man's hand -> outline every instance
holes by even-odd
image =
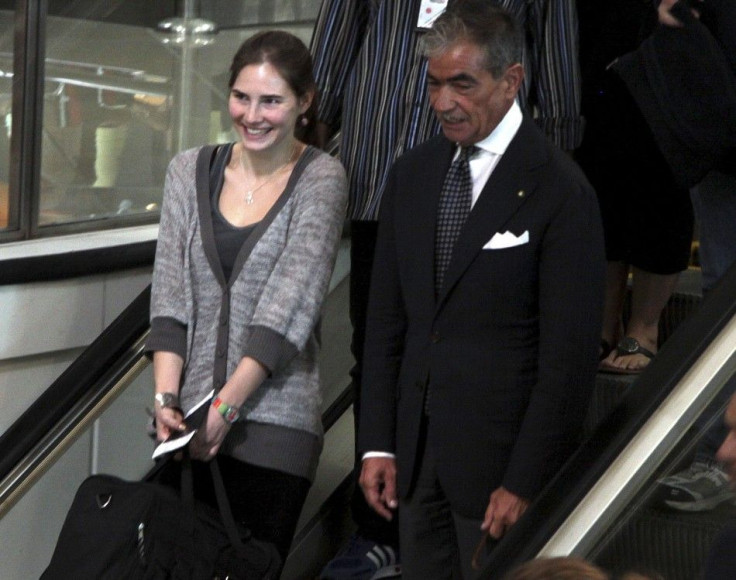
[[[528,501],[510,492],[502,487],[500,487],[492,492],[481,529],[488,532],[490,536],[496,539],[500,539],[504,534],[522,515],[529,505]]]
[[[662,0],[658,7],[658,16],[659,22],[665,25],[675,27],[681,27],[682,23],[671,14],[671,7],[679,0]],[[692,10],[694,16],[698,19],[699,15],[697,10]],[[702,2],[704,0],[698,0]]]
[[[363,460],[359,482],[368,504],[380,515],[390,521],[393,517],[393,510],[397,509],[398,503],[396,493],[396,464],[394,458],[386,457],[370,457]]]

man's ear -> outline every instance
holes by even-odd
[[[506,81],[510,96],[514,98],[520,89],[524,76],[524,69],[522,63],[515,63],[507,68],[504,73],[503,80]]]

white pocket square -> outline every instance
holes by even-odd
[[[502,233],[498,232],[494,234],[492,238],[483,246],[483,249],[504,249],[525,244],[529,242],[529,233],[527,229],[519,237],[515,236],[512,232],[508,231]]]

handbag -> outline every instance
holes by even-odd
[[[683,23],[682,27],[659,26],[637,49],[618,58],[610,66],[623,80],[645,118],[660,149],[680,186],[689,188],[700,182],[713,169],[733,175],[736,165],[736,75],[736,56],[729,57],[724,51],[736,23],[736,7],[731,0],[707,3],[715,5],[713,15],[720,24],[721,32],[717,37],[703,22],[692,15],[689,8],[699,4],[680,0],[671,9],[673,15]]]
[[[234,521],[216,458],[209,462],[219,509],[194,500],[190,455],[184,453],[181,492],[162,484],[144,481],[128,481],[109,475],[93,475],[84,480],[79,487],[64,522],[49,564],[40,580],[66,580],[85,578],[100,580],[207,580],[211,579],[248,580],[277,579],[281,568],[281,558],[274,545],[253,538],[249,531]]]

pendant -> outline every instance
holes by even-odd
[[[245,202],[247,205],[251,205],[254,201],[253,196],[253,190],[247,190],[245,194]]]

